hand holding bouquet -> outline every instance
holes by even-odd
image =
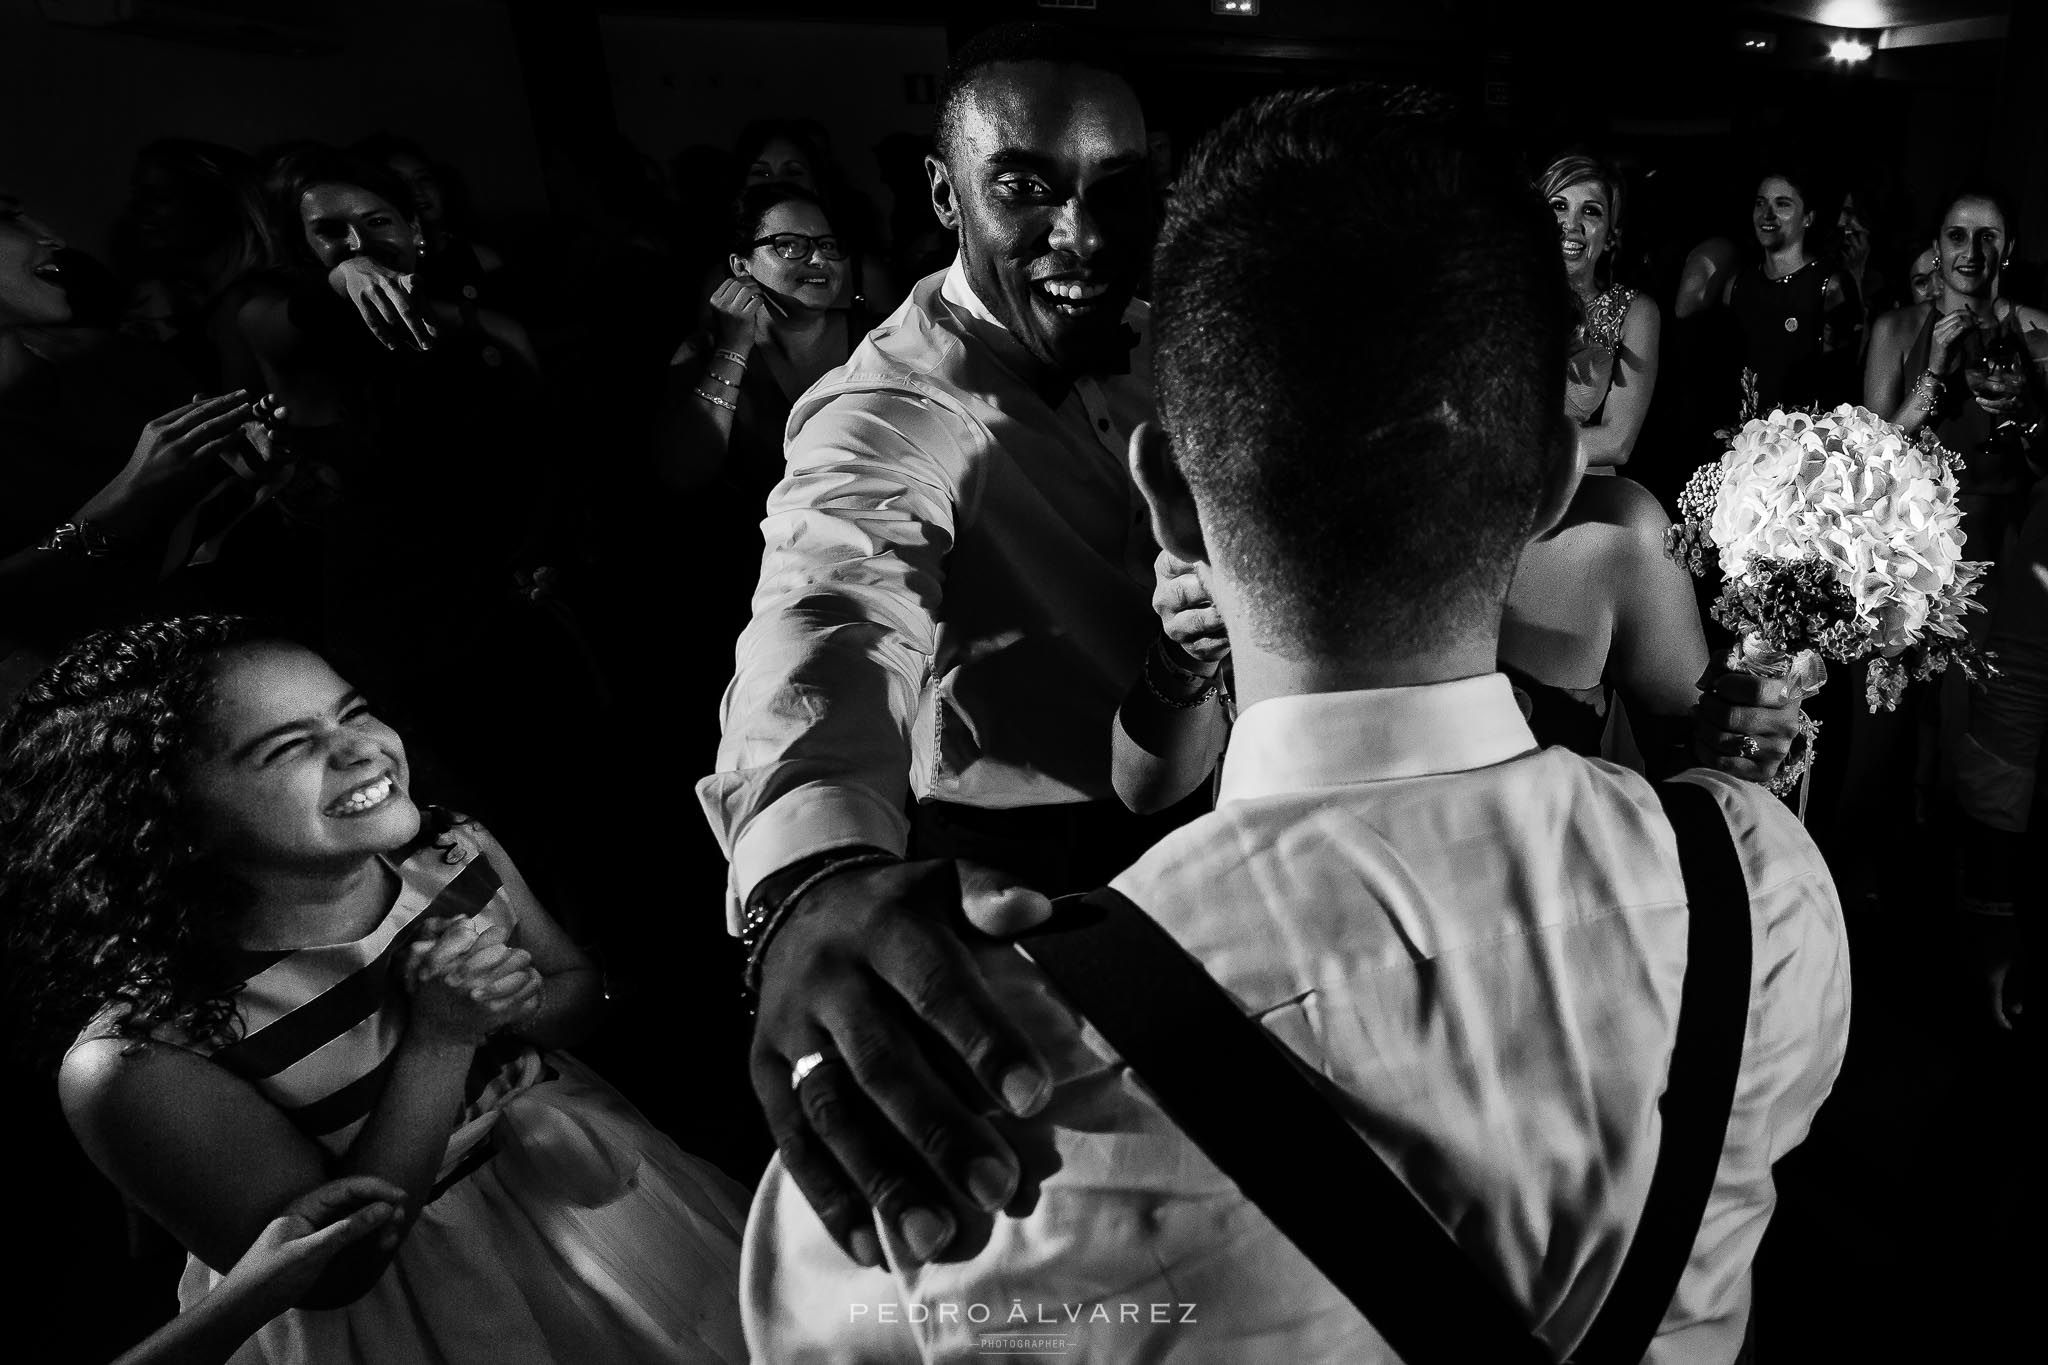
[[[1777,410],[1734,431],[1728,452],[1695,474],[1680,499],[1681,522],[1668,533],[1667,553],[1703,575],[1710,546],[1726,581],[1711,615],[1741,638],[1728,666],[1764,676],[1789,677],[1809,693],[1826,681],[1825,659],[1846,663],[1869,660],[1867,702],[1872,711],[1894,707],[1908,680],[1932,678],[1954,662],[1974,678],[1990,664],[1970,641],[1963,617],[1984,608],[1972,596],[1988,563],[1965,560],[1953,458],[1928,435],[1917,441],[1866,409],[1846,404],[1823,414]],[[1774,786],[1791,783],[1811,763],[1810,741],[1802,763],[1787,766]]]

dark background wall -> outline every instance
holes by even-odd
[[[852,182],[888,208],[871,149],[887,133],[929,131],[931,92],[950,44],[995,18],[1045,16],[1104,31],[1130,51],[1152,122],[1175,152],[1245,98],[1283,85],[1362,76],[1432,83],[1483,106],[1538,159],[1580,140],[1627,159],[1662,192],[1645,199],[1685,217],[1742,213],[1748,162],[1760,147],[1796,141],[1856,182],[1882,187],[1890,213],[1919,222],[1942,185],[1990,158],[2013,184],[2048,187],[2042,124],[2028,102],[2048,70],[2048,6],[1989,0],[1695,0],[1538,6],[1506,0],[1448,0],[1400,5],[1347,0],[1265,0],[1253,19],[1213,15],[1206,0],[1101,0],[1091,9],[1022,0],[588,4],[565,0],[360,0],[344,10],[307,0],[131,0],[139,19],[95,28],[56,21],[120,10],[117,0],[0,0],[0,88],[9,136],[0,157],[0,179],[89,246],[118,207],[133,150],[156,135],[193,135],[251,147],[293,136],[345,140],[385,126],[412,133],[462,169],[485,216],[532,216],[575,195],[569,144],[614,126],[658,160],[694,144],[726,145],[747,119],[769,112],[820,117]],[[1812,21],[1824,15],[1846,22],[1911,21],[1903,31],[1947,40],[1890,51],[1852,68],[1826,60],[1827,42],[1852,31]],[[2047,232],[2021,241],[2023,255],[2048,256]],[[1768,36],[1768,53],[1743,48],[1743,35]]]

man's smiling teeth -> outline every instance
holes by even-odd
[[[1070,302],[1076,302],[1097,298],[1108,291],[1107,283],[1072,280],[1042,280],[1037,282],[1040,289],[1055,298]]]
[[[395,783],[392,775],[387,774],[356,788],[328,808],[328,814],[345,816],[363,813],[378,806],[391,797],[395,789]]]

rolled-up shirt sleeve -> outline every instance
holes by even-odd
[[[767,501],[762,565],[749,625],[736,644],[735,675],[724,696],[718,770],[697,785],[699,800],[730,861],[728,924],[737,933],[740,909],[756,882],[801,858],[836,847],[869,844],[901,853],[907,845],[911,728],[934,655],[947,558],[965,506],[972,452],[979,447],[975,423],[930,398],[900,389],[843,393],[814,412],[790,437],[786,475]]]

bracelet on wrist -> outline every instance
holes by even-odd
[[[1190,672],[1177,666],[1165,655],[1163,643],[1156,641],[1141,665],[1140,678],[1147,692],[1153,700],[1170,709],[1185,710],[1201,706],[1221,693],[1219,677]],[[1164,671],[1164,688],[1153,676],[1154,665]],[[1189,696],[1183,689],[1191,684],[1199,689]]]
[[[1817,738],[1821,726],[1820,722],[1802,713],[1800,718],[1801,730],[1778,773],[1763,785],[1773,795],[1782,797],[1791,793],[1812,766]]]
[[[731,412],[736,412],[736,403],[699,387],[694,392],[697,397],[716,406]]]
[[[737,389],[741,386],[739,381],[725,377],[708,368],[704,377],[711,382],[728,389]]]
[[[109,533],[93,522],[82,519],[57,525],[36,548],[41,551],[74,554],[91,559],[107,558],[119,547],[120,538]]]
[[[730,349],[721,347],[714,350],[715,356],[729,360],[744,369],[748,363],[747,356]]]
[[[803,896],[824,880],[843,871],[858,867],[898,863],[903,860],[896,854],[878,851],[866,851],[828,860],[813,870],[785,895],[749,905],[742,921],[740,937],[747,954],[741,979],[748,998],[758,998],[762,963],[768,946]]]

